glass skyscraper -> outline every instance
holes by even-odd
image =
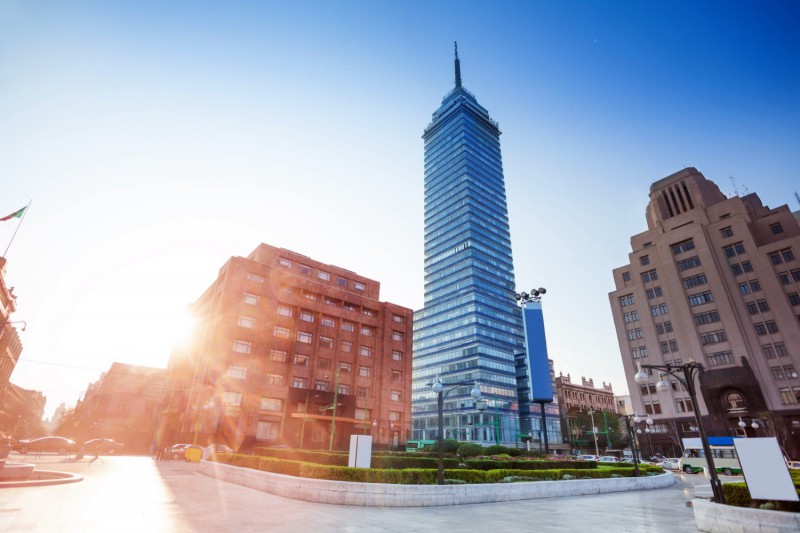
[[[425,306],[415,313],[412,399],[413,439],[434,439],[438,436],[437,401],[429,385],[438,375],[448,391],[448,384],[477,379],[482,392],[482,399],[476,403],[470,396],[471,385],[455,388],[445,397],[445,438],[486,443],[514,443],[520,430],[518,390],[514,356],[524,352],[522,317],[514,299],[515,287],[498,125],[470,92],[462,86],[457,48],[455,58],[455,88],[446,95],[423,135],[425,150]]]

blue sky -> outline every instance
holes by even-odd
[[[756,192],[770,207],[787,203],[796,211],[800,147],[800,6],[793,2],[257,2],[45,2],[5,0],[0,9],[0,217],[34,201],[8,256],[7,278],[19,297],[15,319],[27,321],[23,355],[11,381],[46,393],[48,415],[61,401],[71,403],[115,361],[164,367],[185,306],[202,294],[228,256],[248,254],[260,242],[282,246],[382,282],[382,299],[417,309],[423,300],[423,129],[453,83],[453,41],[458,40],[464,84],[500,124],[516,273],[519,289],[546,286],[545,313],[549,349],[557,371],[612,382],[617,392],[626,390],[607,294],[613,289],[611,270],[627,262],[630,236],[643,231],[650,183],[688,166],[694,166],[726,192]],[[3,249],[16,223],[0,224]]]

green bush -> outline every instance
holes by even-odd
[[[507,455],[516,457],[520,455],[520,449],[512,448],[500,445],[492,445],[483,449],[482,455]]]
[[[462,442],[452,439],[444,439],[443,442],[444,453],[448,453],[455,454]],[[438,453],[438,443],[434,443],[424,447],[424,452],[431,452]]]
[[[483,453],[484,448],[480,444],[474,443],[464,443],[459,446],[457,451],[457,455],[461,457],[473,457],[484,454]]]

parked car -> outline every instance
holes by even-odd
[[[596,455],[581,455],[577,458],[582,461],[597,461],[599,457]]]
[[[678,470],[679,466],[680,458],[667,458],[659,464],[662,468],[672,470]]]
[[[596,460],[600,463],[617,463],[621,461],[616,457],[612,456],[601,456]]]
[[[234,450],[230,447],[224,444],[216,444],[215,447],[215,452],[218,453],[233,453]]]
[[[46,452],[57,453],[63,455],[77,450],[78,446],[76,442],[68,438],[57,436],[46,436],[41,438],[19,440],[12,445],[12,449],[16,450],[23,454],[30,452],[35,452],[39,453]]]
[[[202,450],[202,447],[198,445],[188,444],[174,444],[174,445],[165,449],[162,455],[163,459],[186,459],[186,451],[189,449],[193,449]]]
[[[112,439],[106,438],[98,438],[89,440],[83,443],[82,447],[85,453],[95,453],[112,455],[119,452],[124,445]]]
[[[800,469],[800,461],[787,461],[787,465],[789,469]]]

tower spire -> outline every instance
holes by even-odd
[[[455,84],[456,88],[460,88],[462,85],[460,65],[460,61],[458,57],[458,53],[457,42],[454,42],[455,48]]]

